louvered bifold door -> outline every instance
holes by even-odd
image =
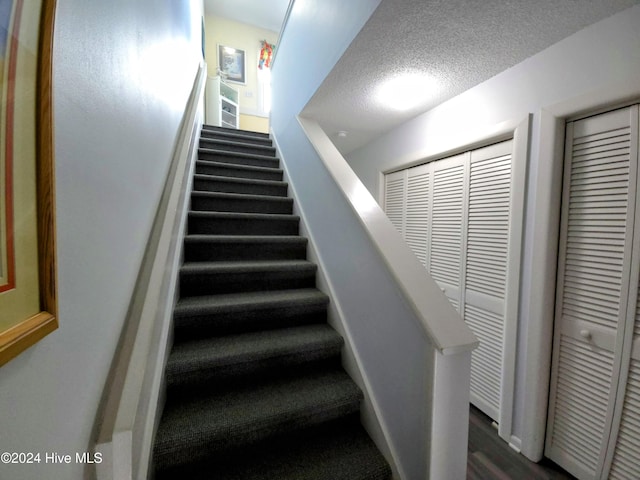
[[[471,399],[474,404],[493,419],[499,419],[505,356],[505,300],[509,247],[511,183],[511,163],[513,142],[509,140],[471,152],[469,179],[468,214],[465,266],[464,319],[480,341],[479,347],[472,352],[471,375]]]
[[[615,480],[633,480],[640,479],[640,299],[636,301],[634,332],[631,348],[631,357],[628,365],[628,369],[625,373],[623,361],[622,379],[620,393],[622,397],[619,425],[615,423],[618,419],[614,417],[614,429],[611,436],[610,447],[614,451],[608,478]]]
[[[406,190],[406,171],[400,171],[385,175],[385,185],[384,208],[385,212],[392,223],[401,234],[404,235],[405,202]]]
[[[609,468],[608,476],[602,477],[617,480],[635,480],[640,479],[640,211],[637,207],[640,197],[637,192],[635,202],[636,206],[634,232],[634,242],[631,269],[631,282],[629,291],[637,295],[631,295],[627,312],[627,324],[625,328],[625,340],[623,346],[623,352],[618,392],[616,399],[616,407],[605,468],[605,474]],[[639,158],[639,121],[638,106],[633,106],[631,110],[631,136],[630,158],[637,163]]]
[[[409,168],[407,172],[406,205],[405,232],[405,238],[407,243],[423,265],[427,267],[429,256],[429,246],[431,214],[432,168],[430,164]]]
[[[631,156],[633,109],[627,108],[567,123],[563,193],[551,389],[545,454],[580,479],[596,479],[602,476],[607,444],[611,430],[616,391],[620,370],[624,328],[627,316],[636,196],[637,161]]]
[[[455,308],[460,312],[462,288],[462,281],[464,277],[464,270],[463,253],[466,248],[464,234],[466,230],[467,206],[466,202],[468,177],[466,172],[468,167],[468,152],[445,159],[433,162],[433,184],[431,218],[431,241],[429,251],[430,258],[428,268],[431,275],[445,293]]]

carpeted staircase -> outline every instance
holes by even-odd
[[[299,218],[292,214],[293,200],[287,197],[287,184],[283,182],[278,160],[268,135],[204,126],[202,134],[184,246],[184,263],[179,277],[180,298],[174,311],[174,344],[166,368],[167,399],[156,436],[153,460],[156,479],[268,480],[390,480],[390,468],[360,424],[359,411],[362,393],[341,367],[340,356],[344,340],[326,323],[328,297],[315,288],[316,265],[306,260],[307,240],[298,235]]]

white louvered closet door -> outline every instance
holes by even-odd
[[[625,392],[624,386],[619,387],[619,381],[626,379],[626,371],[621,375],[621,367],[628,364],[630,347],[624,362],[625,329],[629,325],[628,305],[637,296],[630,288],[632,277],[633,238],[637,192],[637,107],[631,107],[568,123],[565,153],[565,170],[559,258],[552,378],[545,454],[581,480],[603,478],[608,448],[616,440],[610,434],[618,429],[614,426],[616,392]]]
[[[631,480],[640,479],[640,291],[636,301],[635,318],[631,348],[631,357],[629,362],[628,373],[621,385],[625,387],[622,391],[624,396],[620,406],[620,417],[618,430],[613,432],[611,439],[613,456],[608,478],[615,480]],[[625,374],[623,362],[623,376]]]
[[[514,197],[512,160],[513,140],[507,140],[493,145],[389,174],[385,178],[385,210],[413,251],[479,339],[481,344],[472,354],[471,377],[471,402],[496,421],[500,422],[511,414],[500,411],[505,399],[512,392],[515,351],[517,303],[519,280],[516,268],[519,264],[518,251],[511,245],[519,242],[520,236],[511,234],[518,232],[522,224],[522,213],[511,211]],[[523,176],[518,184],[525,185]],[[514,278],[509,283],[510,271]]]
[[[472,352],[471,375],[471,401],[493,419],[499,419],[502,390],[501,386],[505,359],[505,299],[508,265],[511,187],[511,162],[513,144],[511,140],[472,151],[470,161],[468,207],[468,221],[466,239],[466,278],[464,284],[464,319],[480,341],[479,347]]]
[[[384,209],[391,222],[402,235],[404,235],[405,203],[406,189],[406,171],[398,171],[385,176],[385,186]]]
[[[463,265],[463,255],[466,245],[464,234],[466,230],[467,212],[466,193],[468,178],[467,171],[469,154],[465,153],[437,161],[432,163],[433,186],[431,212],[431,233],[429,253],[430,260],[427,267],[431,275],[445,293],[457,311],[461,312],[461,306],[462,282],[464,278]]]
[[[640,201],[640,191],[636,192],[636,202],[634,244],[632,258],[632,269],[631,283],[629,291],[635,293],[635,298],[631,294],[627,315],[626,336],[631,338],[624,340],[621,371],[613,429],[610,439],[605,471],[609,468],[608,478],[616,480],[633,480],[640,479],[640,210],[637,206]],[[639,107],[635,106],[631,111],[632,118],[631,125],[631,143],[630,156],[640,163],[640,128],[637,124],[640,120]],[[638,168],[640,177],[640,164]]]
[[[432,204],[431,193],[433,188],[432,181],[433,177],[432,170],[430,165],[421,165],[407,170],[406,212],[405,229],[405,238],[407,243],[423,265],[426,266],[429,264],[429,250],[431,231],[431,202]]]

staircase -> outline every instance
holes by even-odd
[[[293,200],[287,197],[287,186],[268,135],[204,126],[195,173],[186,236],[184,240],[184,263],[179,277],[180,298],[174,310],[174,344],[165,370],[167,399],[156,436],[153,459],[156,479],[277,480],[386,480],[391,478],[390,468],[360,424],[359,409],[363,394],[342,369],[340,359],[343,340],[326,322],[328,297],[314,287],[317,267],[306,259],[307,240],[298,235],[299,218],[293,215]]]

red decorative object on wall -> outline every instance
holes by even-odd
[[[258,68],[261,69],[270,67],[273,55],[273,52],[275,48],[275,45],[269,43],[265,40],[261,41],[262,47],[260,52],[259,63]]]

